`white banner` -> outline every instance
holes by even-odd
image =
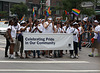
[[[24,45],[24,50],[73,50],[73,35],[72,34],[58,33],[46,34],[42,33],[36,34],[38,33],[23,33]]]

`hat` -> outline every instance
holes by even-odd
[[[27,21],[23,21],[19,24],[23,24]]]
[[[95,23],[100,23],[96,20],[94,20]]]
[[[45,19],[40,20],[43,22]]]
[[[73,25],[77,25],[79,23],[75,22],[74,21]]]
[[[52,20],[52,18],[48,18],[48,20]]]

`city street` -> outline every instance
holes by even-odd
[[[40,59],[35,58],[37,59],[30,58],[32,59],[13,59],[5,58],[4,55],[5,42],[5,38],[4,37],[0,35],[0,73],[100,73],[100,57],[92,57],[94,58],[88,57],[88,55],[91,51],[91,48],[82,48],[82,51],[79,51],[79,57],[80,55],[79,59],[71,59],[69,58],[69,54],[63,56],[65,57],[61,58],[45,58],[43,57]]]

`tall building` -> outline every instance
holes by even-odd
[[[9,16],[12,16],[10,11],[10,7],[11,8],[13,4],[17,4],[22,2],[25,3],[26,3],[26,0],[0,0],[0,11],[5,11],[9,13]]]

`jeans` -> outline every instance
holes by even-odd
[[[74,51],[75,55],[78,55],[78,43],[77,42],[73,42],[74,44],[74,49],[75,50],[70,50],[70,55],[73,55],[73,51]]]
[[[82,35],[80,35],[79,47],[79,50],[83,49],[81,47],[82,39]]]
[[[5,56],[7,56],[9,45],[10,47],[10,43],[8,39],[6,39],[6,43],[5,52]]]
[[[40,57],[40,51],[38,50],[34,51],[36,50],[33,51],[33,56],[36,57],[36,53],[37,53],[38,57]]]

